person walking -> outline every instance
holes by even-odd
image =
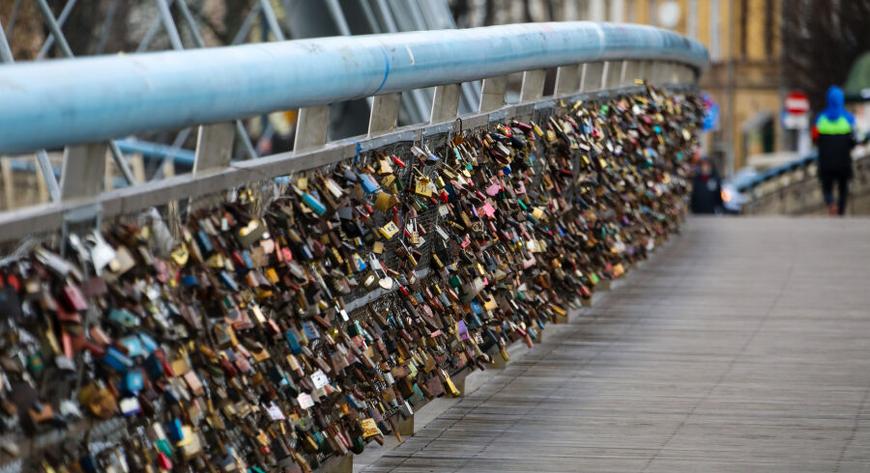
[[[844,107],[844,95],[842,89],[836,86],[831,86],[827,93],[826,107],[816,120],[815,129],[817,136],[818,162],[818,174],[821,182],[824,199],[830,215],[844,215],[847,203],[849,180],[853,177],[851,152],[857,142],[854,137],[855,119]],[[834,195],[835,183],[838,195],[835,204]]]
[[[693,214],[712,214],[721,213],[723,203],[721,195],[722,189],[721,179],[716,169],[708,158],[701,158],[696,168],[692,183],[692,192],[690,202],[690,208]]]

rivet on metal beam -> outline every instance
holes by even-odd
[[[309,107],[300,109],[298,117],[294,146],[295,151],[300,151],[317,148],[323,146],[327,140],[327,134],[329,126],[329,105],[323,105],[321,106]]]
[[[434,93],[429,122],[432,123],[437,123],[454,120],[457,115],[460,96],[460,84],[449,84],[437,86]]]
[[[533,70],[525,71],[523,74],[520,96],[520,102],[523,103],[538,100],[543,97],[544,85],[546,77],[546,70],[541,69],[539,70]]]
[[[507,84],[507,76],[497,76],[495,77],[485,78],[482,85],[481,98],[479,109],[479,113],[484,113],[499,109],[505,105],[505,95]]]
[[[231,161],[233,149],[233,144],[235,136],[235,123],[219,123],[216,124],[200,126],[198,130],[195,157],[193,168],[194,174],[211,169],[218,169],[227,167]]]
[[[375,96],[372,103],[368,132],[369,136],[375,136],[384,134],[396,128],[401,101],[401,93],[394,93]]]
[[[107,142],[83,145],[71,146],[65,149],[61,174],[61,199],[66,200],[97,195],[101,192],[105,173],[106,157],[108,150]]]
[[[559,96],[574,93],[580,89],[581,83],[581,74],[583,66],[573,65],[559,66],[556,73],[556,81],[555,85],[554,96]]]

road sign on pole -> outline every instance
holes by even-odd
[[[809,129],[809,112],[810,106],[808,98],[804,92],[795,90],[788,93],[784,102],[783,127],[787,129]]]

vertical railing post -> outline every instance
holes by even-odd
[[[329,126],[329,105],[323,105],[321,106],[307,107],[299,110],[297,121],[296,133],[294,143],[294,151],[302,151],[319,147],[324,145],[327,140],[327,134]]]
[[[556,80],[554,92],[554,96],[560,96],[577,92],[581,87],[581,79],[582,65],[569,65],[558,67],[556,74]]]
[[[106,143],[94,143],[92,144],[80,145],[67,147],[64,152],[63,164],[60,184],[62,200],[93,196],[101,192],[105,170],[106,156],[108,148]]]
[[[479,108],[479,112],[483,113],[492,111],[500,108],[505,105],[505,95],[507,84],[507,76],[497,76],[483,79],[481,94],[481,100]]]
[[[603,81],[606,71],[606,63],[602,62],[593,62],[584,64],[581,92],[587,92],[601,90],[604,86]]]
[[[620,85],[620,78],[622,71],[622,61],[606,61],[604,71],[602,77],[602,89],[608,89],[615,88]]]
[[[232,157],[235,134],[235,127],[233,123],[219,123],[211,125],[200,126],[198,130],[195,156],[193,168],[193,174],[208,170],[224,168],[228,166]]]
[[[376,136],[384,134],[395,129],[397,124],[399,111],[401,103],[401,92],[375,96],[372,103],[368,132],[369,136]]]
[[[457,117],[461,90],[461,84],[449,84],[437,86],[434,93],[429,122],[436,123],[453,120]]]
[[[523,103],[538,100],[543,97],[544,88],[546,77],[546,70],[540,69],[542,70],[534,70],[524,71],[523,76],[520,94],[520,102]]]

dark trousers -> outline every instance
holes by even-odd
[[[834,203],[834,193],[833,195],[834,186],[836,183],[838,193],[837,206],[839,215],[844,215],[846,207],[848,195],[848,191],[849,177],[845,175],[829,174],[824,174],[820,175],[823,194],[826,205],[829,206]]]

